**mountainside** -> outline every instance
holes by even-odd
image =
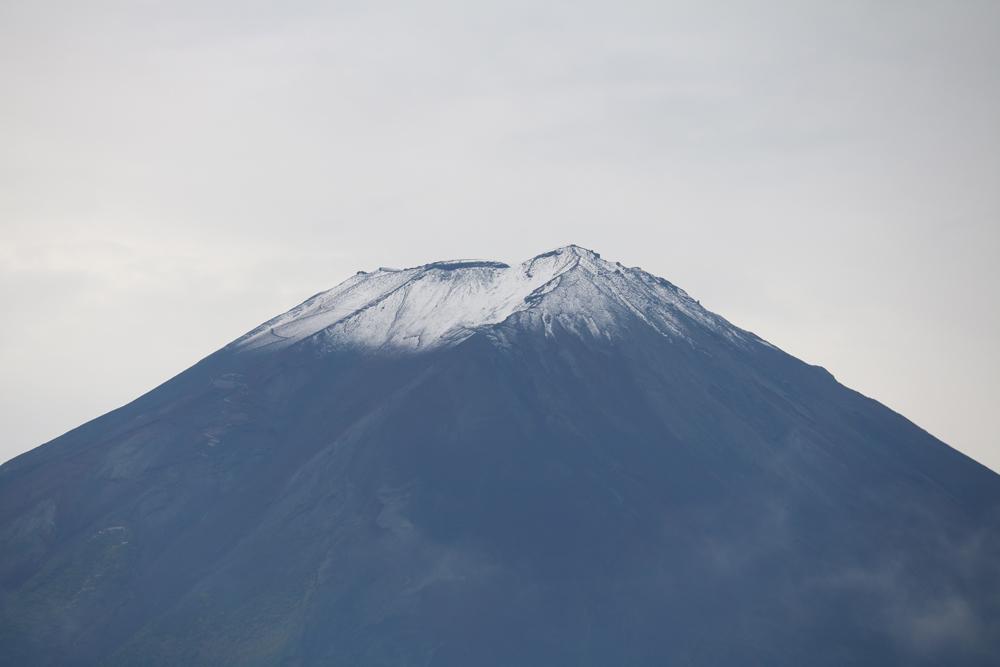
[[[410,269],[361,273],[259,327],[144,396],[0,466],[0,651],[6,665],[114,665],[994,665],[1000,652],[1000,478],[893,412],[707,310],[669,282],[570,245],[515,266],[483,261],[440,262]]]

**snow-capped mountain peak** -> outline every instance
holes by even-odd
[[[713,315],[668,282],[570,245],[514,265],[471,259],[360,273],[219,350],[140,398],[0,466],[0,652],[11,665],[108,664],[405,665],[501,667],[508,665],[882,665],[979,667],[996,665],[1000,644],[1000,477],[940,442],[895,412],[837,383],[832,375],[771,347]]]
[[[641,270],[606,261],[596,252],[573,244],[540,254],[514,266],[502,262],[471,259],[440,261],[405,269],[380,268],[372,272],[360,272],[330,290],[318,294],[289,311],[261,325],[234,343],[237,350],[279,349],[311,338],[324,346],[417,351],[457,343],[479,331],[504,322],[516,314],[528,312],[528,320],[544,327],[547,335],[556,335],[556,329],[611,339],[622,330],[623,323],[638,321],[666,336],[690,339],[692,328],[704,327],[738,340],[748,335],[707,311],[676,286]]]

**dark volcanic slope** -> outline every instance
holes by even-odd
[[[840,385],[824,369],[808,366],[705,311],[669,283],[571,246],[512,268],[495,263],[459,262],[359,276],[248,335],[141,398],[0,467],[0,655],[4,664],[221,665],[995,665],[1000,654],[1000,478],[886,408]]]

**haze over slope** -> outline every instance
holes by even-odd
[[[667,281],[571,245],[513,266],[488,261],[456,261],[363,273],[267,322],[143,397],[0,467],[0,649],[20,664],[503,665],[990,664],[1000,647],[1000,477],[935,439],[908,421],[707,310]]]

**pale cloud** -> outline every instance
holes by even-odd
[[[0,289],[7,325],[0,334],[5,458],[141,393],[259,322],[360,269],[468,255],[514,261],[572,241],[668,277],[723,314],[899,410],[946,441],[998,468],[1000,447],[989,419],[1000,392],[998,253],[1000,246],[999,7],[993,2],[787,2],[361,3],[11,2],[0,7]]]

